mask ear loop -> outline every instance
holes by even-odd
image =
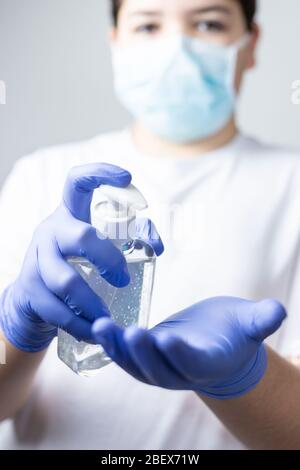
[[[249,43],[252,37],[252,33],[250,32],[248,32],[243,35],[243,36],[230,46],[228,47],[233,47],[239,50],[240,50],[246,47]]]
[[[232,91],[235,97],[237,96],[237,92],[235,89],[235,81],[237,66],[237,61],[239,52],[243,49],[249,44],[252,34],[250,33],[246,33],[237,41],[229,46],[228,47],[228,51],[230,67],[227,80],[228,81],[227,86],[232,89]]]

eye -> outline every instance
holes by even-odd
[[[152,23],[148,23],[135,28],[135,32],[140,33],[148,34],[152,34],[158,31],[159,29],[159,25]]]
[[[226,26],[222,23],[218,21],[208,20],[204,21],[201,21],[196,23],[195,26],[199,32],[222,32],[226,31]]]

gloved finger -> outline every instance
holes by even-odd
[[[182,378],[190,382],[199,382],[202,378],[206,378],[210,361],[209,355],[206,350],[202,350],[199,348],[192,347],[180,338],[166,333],[161,333],[156,336],[156,344],[158,348]]]
[[[83,279],[78,272],[63,259],[57,245],[56,240],[53,239],[46,243],[43,239],[38,248],[38,262],[40,274],[46,286],[67,305],[74,314],[80,316],[84,317],[91,322],[100,317],[110,315],[108,308],[103,300],[98,296],[95,293]]]
[[[152,336],[150,331],[145,330],[134,327],[129,327],[124,334],[124,340],[127,344],[129,352],[135,363],[148,379],[150,384],[169,389],[187,389],[187,383],[170,364],[160,350],[156,346],[155,338]]]
[[[85,319],[78,317],[59,299],[44,286],[43,286],[41,281],[39,289],[39,294],[32,301],[32,306],[37,315],[45,322],[56,327],[61,328],[70,334],[78,340],[88,341],[93,340],[91,332],[91,323]]]
[[[124,338],[124,332],[126,331],[110,319],[106,318],[103,318],[96,320],[92,327],[92,332],[94,339],[94,341],[102,346],[109,357],[124,370],[135,378],[145,383],[149,383],[149,381],[139,368],[134,362],[128,350],[127,344]]]
[[[118,187],[127,187],[131,181],[131,176],[129,172],[119,167],[104,163],[93,163],[74,167],[69,173],[64,188],[63,199],[64,203],[74,217],[84,222],[90,223],[91,219],[90,214],[90,207],[93,195],[93,191],[101,185],[106,184]]]
[[[101,276],[111,284],[117,287],[124,287],[129,284],[130,278],[126,261],[124,256],[118,248],[107,238],[100,239],[95,228],[88,224],[80,222],[69,216],[71,219],[69,222],[72,229],[67,231],[63,230],[56,230],[55,234],[59,249],[63,257],[68,258],[73,256],[83,257],[89,260],[98,270]],[[64,218],[65,222],[68,223],[68,218]]]
[[[255,340],[261,342],[266,338],[276,332],[286,318],[287,317],[287,313],[284,307],[277,301],[273,299],[266,299],[259,302],[243,301],[245,302],[239,304],[237,310],[237,315],[239,322],[246,334]]]
[[[132,238],[136,238],[141,240],[145,242],[152,247],[156,255],[156,256],[160,256],[164,250],[164,246],[160,236],[153,222],[146,218],[138,218],[135,222],[135,228],[136,232]]]

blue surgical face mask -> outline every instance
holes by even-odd
[[[204,139],[217,133],[228,123],[234,112],[236,101],[236,94],[234,85],[238,52],[248,41],[248,34],[238,42],[230,46],[221,46],[208,43],[198,39],[178,35],[165,39],[158,39],[146,41],[137,45],[125,46],[114,45],[112,51],[116,93],[123,105],[150,131],[159,136],[174,142],[183,143]]]

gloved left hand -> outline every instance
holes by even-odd
[[[127,187],[131,180],[131,175],[125,170],[115,166],[103,163],[93,163],[73,168],[69,173],[65,183],[63,198],[58,208],[37,227],[27,252],[19,275],[15,281],[6,288],[0,296],[0,326],[7,340],[20,350],[27,352],[37,352],[47,348],[57,333],[57,327],[62,328],[79,340],[92,341],[91,326],[95,319],[109,314],[108,308],[73,267],[67,261],[69,257],[83,257],[93,264],[103,278],[116,287],[124,287],[130,280],[125,258],[119,249],[108,239],[99,237],[95,227],[91,225],[90,207],[94,190],[102,184],[108,184],[118,187]],[[146,242],[158,256],[163,252],[163,245],[153,224],[146,219],[136,221],[135,237]]]
[[[264,339],[275,332],[286,317],[285,309],[276,300],[266,300],[255,302],[229,297],[218,297],[203,301],[168,318],[150,330],[145,330],[134,327],[124,329],[118,326],[109,318],[97,319],[93,326],[94,339],[103,346],[107,354],[122,368],[140,381],[168,389],[192,390],[217,399],[227,399],[242,395],[254,388],[264,375],[267,367],[267,354],[263,343]]]

